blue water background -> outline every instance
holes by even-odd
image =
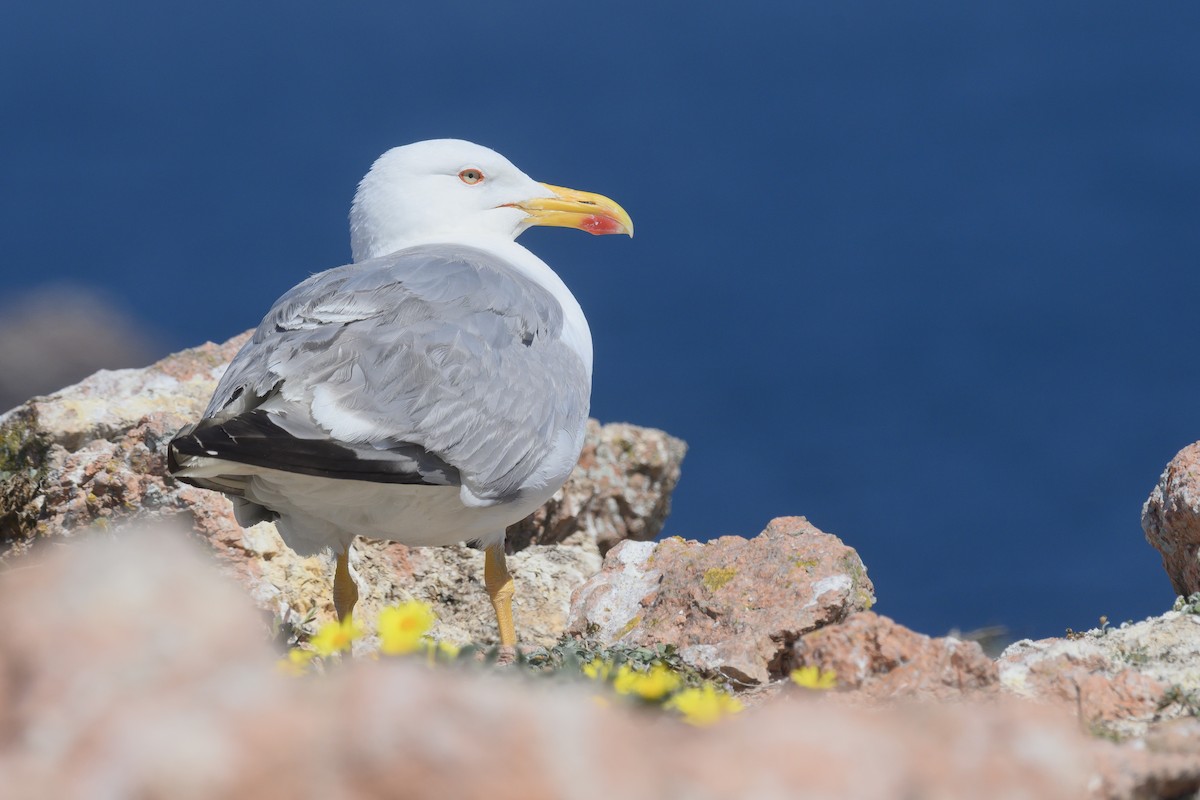
[[[275,297],[306,275],[348,260],[345,216],[356,180],[378,153],[395,144],[443,135],[469,138],[497,148],[536,178],[614,196],[633,214],[637,237],[593,239],[573,231],[531,230],[521,241],[559,269],[590,315],[596,345],[594,415],[664,428],[691,444],[667,533],[693,537],[756,533],[772,515],[803,514],[859,549],[877,586],[881,611],[928,633],[1000,623],[1017,635],[1045,635],[1164,610],[1173,592],[1139,528],[1140,507],[1168,458],[1200,435],[1196,355],[1200,236],[1200,3],[892,2],[594,3],[210,2],[199,3],[47,1],[0,8],[0,295],[66,280],[102,287],[159,334],[162,353],[252,327]]]

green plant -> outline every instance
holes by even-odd
[[[1161,711],[1173,705],[1179,706],[1187,716],[1200,716],[1200,693],[1193,690],[1187,690],[1177,684],[1173,684],[1166,690],[1158,701],[1157,710]]]
[[[1147,647],[1142,644],[1138,644],[1128,647],[1123,645],[1118,647],[1117,652],[1118,657],[1127,663],[1134,666],[1141,666],[1150,662],[1150,656]]]
[[[565,636],[551,647],[518,652],[505,673],[541,680],[584,681],[604,686],[611,694],[597,696],[597,701],[608,705],[610,698],[676,713],[684,721],[694,725],[708,725],[742,709],[742,704],[727,685],[719,685],[687,665],[673,645],[636,646],[619,644],[603,645],[590,636],[580,637]],[[382,656],[421,657],[430,665],[451,665],[464,668],[477,668],[499,662],[502,651],[498,646],[481,651],[473,646],[461,647],[432,639],[429,635],[436,620],[431,607],[418,600],[383,609],[376,626]],[[313,633],[308,633],[311,616],[292,626],[277,618],[274,624],[276,640],[283,640],[288,650],[278,664],[280,671],[297,677],[324,673],[352,650],[353,642],[367,634],[363,627],[353,620],[325,623]]]
[[[1173,604],[1173,610],[1177,612],[1189,614],[1200,614],[1200,593],[1194,593],[1186,597],[1178,596]]]

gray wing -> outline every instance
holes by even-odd
[[[382,481],[467,486],[479,497],[499,501],[515,496],[564,432],[578,431],[588,413],[590,378],[578,356],[562,340],[563,310],[550,293],[489,252],[461,246],[430,245],[319,273],[292,289],[277,302],[226,371],[197,429],[189,431],[195,452],[287,470]]]

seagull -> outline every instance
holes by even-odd
[[[351,619],[359,591],[349,570],[349,550],[357,535],[422,547],[472,542],[485,551],[484,582],[496,615],[501,648],[511,652],[517,644],[511,608],[514,587],[504,554],[505,529],[540,507],[566,480],[581,453],[590,403],[592,344],[589,325],[577,300],[552,268],[514,240],[531,225],[570,227],[596,234],[633,234],[633,222],[621,206],[604,196],[537,182],[489,147],[443,138],[393,148],[378,158],[358,186],[349,215],[353,262],[314,275],[280,296],[225,372],[199,422],[181,429],[168,446],[168,471],[181,482],[227,494],[241,527],[273,520],[286,544],[302,557],[331,549],[336,557],[332,600],[339,620]]]

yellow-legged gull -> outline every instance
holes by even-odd
[[[273,519],[287,545],[303,556],[331,547],[335,553],[334,603],[339,619],[350,615],[359,595],[348,567],[348,550],[357,534],[421,547],[475,540],[485,551],[485,584],[497,615],[501,645],[516,646],[511,609],[513,586],[504,557],[505,529],[544,503],[566,480],[581,451],[589,405],[592,359],[591,333],[579,304],[553,270],[514,239],[531,225],[568,226],[596,233],[633,233],[629,215],[609,198],[536,182],[489,148],[459,140],[433,140],[391,149],[377,160],[358,187],[351,213],[353,263],[316,274],[279,298],[224,374],[200,422],[181,430],[169,447],[169,469],[177,479],[231,496],[240,525]]]

